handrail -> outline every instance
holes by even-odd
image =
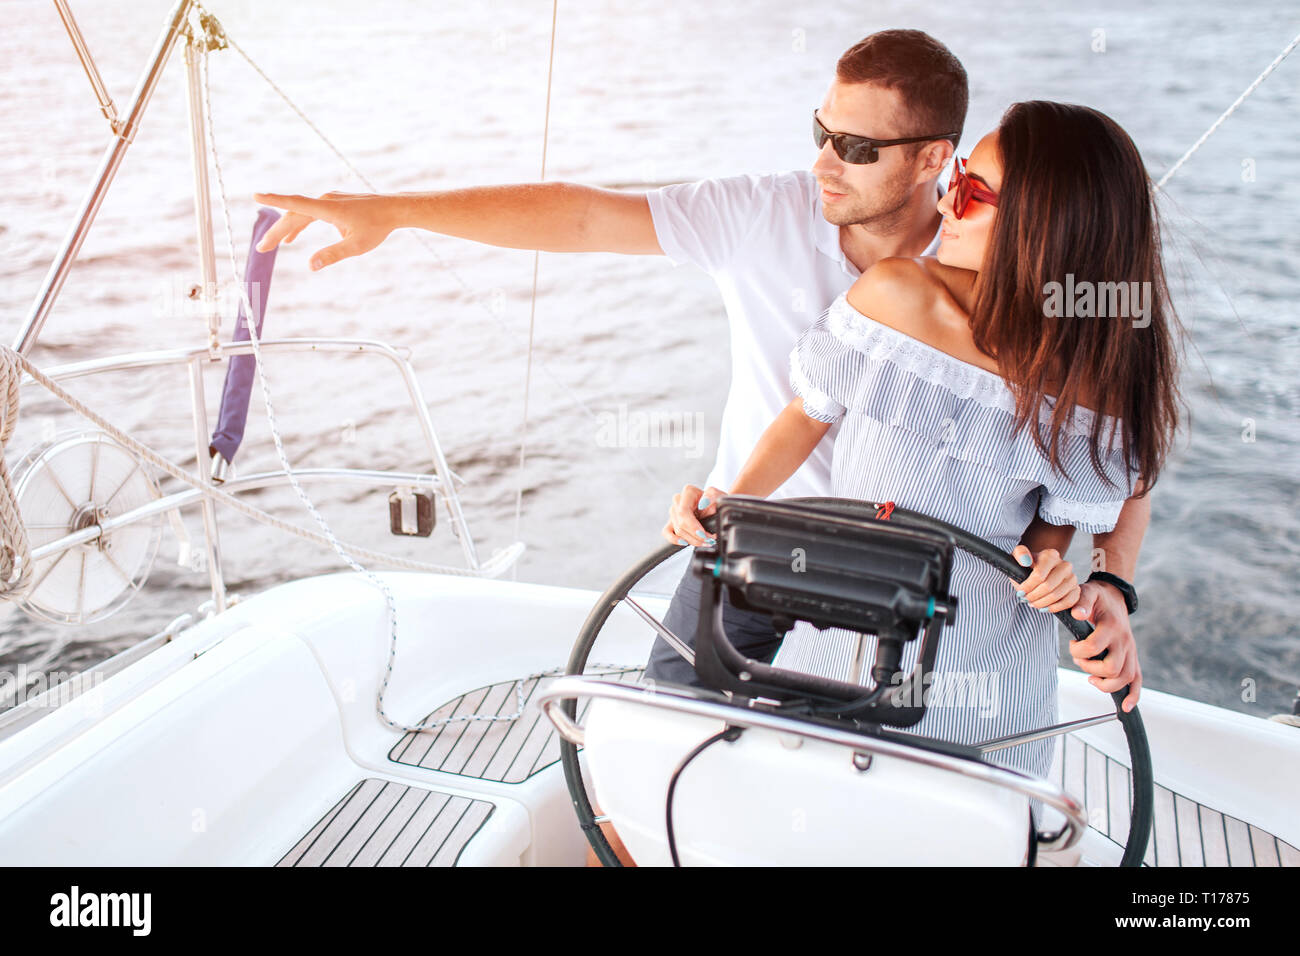
[[[135,508],[73,532],[30,550],[33,563],[73,547],[94,541],[104,534],[156,515],[196,504],[205,498],[201,491],[191,488],[156,498]],[[323,468],[296,469],[293,474],[301,481],[341,481],[372,485],[405,485],[428,488],[437,492],[443,491],[440,480],[433,475],[361,469]],[[243,491],[288,484],[288,474],[277,470],[228,479],[221,484],[225,491]]]
[[[162,349],[128,353],[47,367],[41,370],[49,378],[59,381],[109,371],[184,364],[196,357],[210,358],[210,353],[206,346]],[[263,351],[336,351],[377,352],[397,363],[409,362],[408,357],[400,354],[398,349],[380,340],[366,339],[304,336],[260,340],[260,346]],[[248,340],[220,343],[219,353],[213,361],[238,355],[252,354],[253,348]],[[30,376],[25,375],[23,384],[33,384]]]
[[[787,734],[847,748],[855,753],[867,753],[896,758],[952,772],[1010,790],[1059,811],[1066,819],[1060,830],[1036,834],[1041,849],[1049,852],[1067,849],[1078,842],[1088,825],[1085,809],[1076,798],[1049,781],[1037,779],[1007,768],[928,750],[891,738],[864,735],[762,711],[706,700],[691,693],[689,688],[643,687],[578,675],[568,675],[556,679],[537,699],[538,705],[564,739],[578,747],[585,742],[585,730],[560,707],[562,701],[581,697],[602,698],[644,705],[685,714],[718,720],[727,724]]]

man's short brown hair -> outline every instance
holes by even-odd
[[[901,94],[913,125],[899,135],[908,136],[955,133],[954,149],[963,128],[968,105],[968,85],[966,73],[959,60],[941,43],[922,31],[909,29],[890,29],[871,34],[846,51],[836,63],[836,76],[841,82],[852,83],[868,82],[896,90]]]

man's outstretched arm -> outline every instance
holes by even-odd
[[[502,247],[557,252],[611,252],[629,254],[662,254],[645,195],[561,182],[545,182],[391,194],[356,194],[333,192],[314,198],[298,195],[256,193],[255,201],[286,210],[256,247],[265,252],[293,239],[315,220],[331,223],[340,233],[341,240],[312,254],[312,271],[349,257],[361,255],[377,247],[397,228],[418,228]]]

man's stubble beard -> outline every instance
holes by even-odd
[[[912,193],[909,170],[905,168],[897,176],[873,191],[876,202],[859,198],[847,207],[842,203],[830,208],[823,205],[823,212],[828,222],[837,226],[862,225],[874,233],[888,233],[896,230],[906,218],[906,208]]]

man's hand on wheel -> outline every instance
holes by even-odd
[[[257,202],[286,210],[256,246],[258,252],[267,252],[276,248],[280,242],[290,243],[311,223],[318,220],[333,225],[340,234],[340,241],[317,251],[311,258],[310,268],[315,271],[346,258],[363,254],[382,244],[394,227],[387,221],[385,197],[371,194],[356,194],[329,192],[318,198],[257,192],[253,197]]]

